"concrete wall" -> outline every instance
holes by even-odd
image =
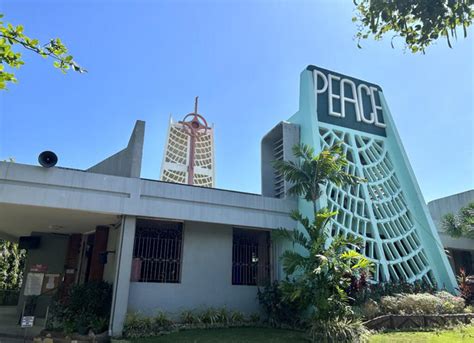
[[[24,281],[21,290],[19,301],[17,308],[17,313],[21,315],[25,297],[23,296],[27,275],[33,264],[42,264],[47,266],[47,274],[63,274],[69,239],[68,235],[41,233],[35,232],[31,234],[41,236],[41,241],[39,249],[32,249],[28,251],[25,269]],[[35,315],[39,317],[45,317],[47,306],[48,306],[54,293],[50,295],[42,295],[38,298]]]
[[[296,161],[292,151],[293,146],[300,143],[300,130],[298,125],[293,124],[286,122],[280,122],[263,137],[261,144],[261,171],[262,193],[264,196],[271,197],[276,197],[275,184],[275,170],[272,163],[275,159],[274,146],[275,142],[281,139],[283,140],[283,160]],[[288,182],[284,181],[284,196],[290,185]]]
[[[145,129],[145,121],[137,121],[134,128],[127,147],[119,152],[109,157],[103,161],[88,169],[88,171],[96,173],[121,176],[130,177],[140,177],[142,160],[143,149]]]
[[[150,314],[159,309],[167,312],[171,315],[178,315],[182,310],[224,306],[228,309],[233,309],[249,313],[254,313],[260,310],[257,298],[257,286],[232,285],[232,255],[233,233],[232,226],[206,223],[186,222],[184,226],[183,241],[183,253],[181,283],[177,284],[165,283],[150,283],[132,282],[130,286],[129,301],[129,311],[137,311]]]

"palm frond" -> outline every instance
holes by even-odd
[[[299,210],[295,210],[291,212],[290,217],[291,218],[296,221],[302,224],[303,228],[304,227],[307,232],[311,224],[309,218],[308,218],[302,214]]]
[[[370,269],[375,266],[374,265],[372,262],[363,256],[362,256],[355,265],[352,266],[352,269]]]
[[[304,233],[296,229],[292,230],[288,230],[283,228],[281,228],[277,230],[276,229],[275,236],[290,241],[293,245],[297,244],[307,249],[311,248],[310,247],[309,244],[308,239],[304,234]]]
[[[324,208],[315,213],[315,226],[316,226],[320,228],[324,228],[327,224],[329,220],[338,214],[338,211],[329,211],[328,208]]]
[[[354,250],[347,250],[341,254],[341,259],[360,259],[363,255]]]
[[[299,269],[303,268],[304,265],[307,258],[294,251],[288,250],[287,250],[282,254],[281,258],[283,262],[283,269],[287,275],[291,275],[296,271]]]
[[[272,235],[276,238],[278,238],[291,241],[293,237],[292,232],[294,230],[289,230],[285,228],[279,228],[273,232]]]
[[[458,224],[455,217],[452,213],[447,213],[443,218],[442,226],[445,231],[451,236],[457,238],[462,236],[463,230],[462,232],[462,227]]]
[[[293,183],[287,190],[287,194],[297,196],[303,196],[308,193],[307,192],[309,187],[307,183],[306,183],[300,182],[302,183]]]
[[[302,158],[304,160],[312,160],[314,157],[314,148],[308,145],[304,144],[301,144],[293,146],[292,151],[293,151],[293,155],[298,158]]]

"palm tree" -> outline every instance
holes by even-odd
[[[362,240],[351,235],[333,237],[331,242],[327,244],[329,236],[326,227],[331,219],[338,212],[331,212],[327,209],[317,209],[317,201],[322,194],[324,187],[330,182],[338,186],[353,185],[367,181],[364,179],[350,174],[345,171],[348,162],[343,152],[342,145],[339,143],[315,156],[313,148],[303,144],[294,146],[293,153],[299,159],[296,163],[289,161],[275,161],[274,166],[291,185],[287,192],[293,195],[300,196],[313,203],[314,213],[313,219],[304,216],[298,211],[293,211],[290,217],[300,224],[301,229],[288,230],[281,227],[279,234],[294,245],[298,245],[303,248],[304,252],[297,250],[287,250],[282,255],[283,268],[289,279],[281,283],[281,288],[287,301],[294,302],[302,309],[310,309],[312,313],[312,318],[318,323],[322,321],[335,320],[350,312],[348,308],[348,297],[346,292],[352,277],[357,277],[363,272],[372,267],[372,263],[356,250],[362,246]]]
[[[317,201],[320,197],[325,186],[330,182],[337,186],[348,185],[355,185],[366,181],[365,179],[349,174],[344,170],[348,163],[340,142],[327,149],[325,149],[319,154],[315,156],[313,148],[305,144],[295,145],[292,150],[295,157],[299,159],[298,162],[278,160],[273,162],[274,168],[283,175],[286,181],[292,183],[287,192],[288,194],[302,197],[308,201],[313,203],[314,212],[317,212]]]
[[[474,202],[470,202],[466,207],[461,208],[457,215],[450,213],[445,215],[442,220],[442,225],[444,230],[451,236],[456,238],[463,237],[474,239]]]

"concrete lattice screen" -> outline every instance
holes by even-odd
[[[323,149],[331,146],[337,142],[342,142],[344,152],[347,156],[349,163],[346,168],[347,172],[367,179],[367,183],[355,186],[337,187],[331,184],[326,189],[327,205],[331,211],[338,211],[338,215],[331,222],[331,236],[339,234],[361,237],[364,242],[362,253],[370,259],[376,266],[373,277],[377,281],[406,281],[411,282],[421,279],[431,284],[435,281],[418,233],[419,227],[409,209],[388,152],[382,140],[360,134],[327,128],[321,125],[319,129],[321,148]]]
[[[170,121],[163,162],[161,176],[162,181],[187,184],[188,178],[188,168],[190,161],[190,137],[183,128],[183,124]],[[208,129],[206,133],[196,137],[195,146],[194,173],[193,184],[198,186],[209,187],[214,187],[214,164],[213,135],[212,129]]]

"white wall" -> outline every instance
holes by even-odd
[[[254,313],[259,311],[256,286],[232,285],[232,227],[223,225],[206,223],[186,222],[184,226],[183,241],[183,253],[181,283],[177,284],[167,283],[150,283],[132,282],[130,287],[129,302],[129,311],[139,311],[143,313],[150,314],[157,310],[162,310],[173,316],[186,309],[196,309],[210,307],[225,307],[230,310],[238,310],[247,313]]]

